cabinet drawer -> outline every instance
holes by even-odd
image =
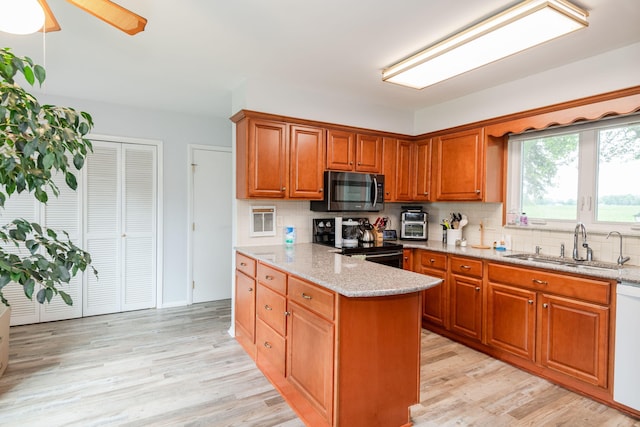
[[[334,293],[330,291],[321,288],[294,276],[289,276],[288,296],[291,300],[296,302],[300,305],[311,310],[324,317],[332,320],[334,315]]]
[[[513,285],[579,299],[602,304],[609,304],[610,300],[610,283],[603,280],[569,276],[536,269],[523,268],[497,264],[489,264],[488,276],[491,282],[495,282]]]
[[[266,360],[284,377],[285,375],[285,338],[281,336],[260,319],[257,318],[256,326],[257,365],[259,365]]]
[[[287,280],[286,273],[276,269],[263,264],[259,262],[257,270],[257,276],[258,281],[273,290],[282,294],[286,294]]]
[[[440,270],[446,270],[446,265],[447,255],[445,254],[419,250],[418,254],[419,254],[418,262],[421,267],[430,268]]]
[[[452,256],[450,260],[450,268],[451,273],[480,278],[482,278],[482,261],[465,258],[461,258]]]
[[[258,317],[281,335],[284,336],[286,332],[286,319],[285,315],[286,307],[286,301],[285,297],[277,293],[260,283],[258,285],[256,299],[256,312]]]
[[[255,260],[240,253],[236,253],[236,269],[241,271],[251,277],[255,277],[256,273],[256,262]]]

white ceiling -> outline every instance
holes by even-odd
[[[46,93],[141,107],[227,117],[230,113],[231,92],[248,81],[288,83],[352,97],[372,104],[413,111],[640,41],[640,0],[575,0],[575,4],[589,10],[589,28],[420,91],[381,82],[381,70],[400,59],[519,2],[515,0],[402,0],[398,2],[375,0],[180,0],[115,0],[120,4],[149,19],[146,30],[135,36],[129,36],[61,0],[48,1],[62,28],[60,32],[19,36],[0,33],[0,47],[10,47],[20,56],[27,55],[47,67]]]

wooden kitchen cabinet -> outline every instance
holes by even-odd
[[[255,276],[256,266],[256,261],[241,254],[236,254],[235,289],[235,334],[238,341],[252,358],[256,360],[255,332],[256,282]]]
[[[414,142],[400,140],[398,144],[397,153],[395,183],[396,181],[396,200],[401,201],[431,201],[431,182],[432,172],[431,167],[432,147],[431,138]]]
[[[449,300],[448,293],[449,287],[447,277],[447,255],[430,251],[422,250],[416,250],[416,264],[415,271],[427,275],[440,278],[444,281],[436,286],[423,291],[423,302],[422,317],[423,325],[433,325],[444,328],[448,328],[449,310]]]
[[[384,202],[392,202],[396,201],[396,168],[397,154],[399,141],[396,138],[384,137],[383,142],[382,173],[385,177],[385,187]]]
[[[482,310],[483,306],[482,301],[482,261],[473,259],[450,256],[450,265],[449,283],[450,291],[450,330],[460,335],[465,336],[480,341],[482,337]]]
[[[325,133],[324,129],[314,127],[295,125],[290,125],[290,145],[289,150],[290,156],[288,198],[299,198],[308,200],[323,199],[324,184],[325,154]]]
[[[403,268],[404,270],[413,271],[417,271],[414,267],[414,249],[404,248],[403,251]]]
[[[325,134],[324,129],[315,127],[291,124],[281,121],[261,117],[265,116],[257,113],[255,117],[249,112],[242,112],[232,118],[236,124],[237,164],[237,172],[236,197],[243,199],[255,198],[264,199],[323,199],[323,185]]]
[[[364,134],[357,134],[353,132],[335,129],[330,129],[327,133],[327,142],[326,147],[327,158],[326,163],[327,169],[334,170],[345,171],[366,172],[380,174],[382,170],[383,146],[383,139],[381,136]]]
[[[350,426],[357,427],[409,425],[409,407],[419,402],[420,335],[420,319],[421,293],[374,297],[345,297],[323,287],[237,252],[236,257],[236,338],[252,356],[261,370],[297,413],[306,425],[323,427],[334,426]],[[255,325],[255,344],[250,348],[244,344],[247,340],[244,325]],[[257,284],[257,296],[252,298],[248,287]]]
[[[535,359],[535,346],[536,336],[535,332],[536,320],[536,292],[530,290],[488,282],[486,324],[487,344],[491,346],[511,353],[531,361]]]
[[[442,201],[474,201],[499,202],[503,200],[502,187],[503,181],[504,142],[502,138],[489,137],[485,138],[484,128],[478,128],[442,135],[435,139],[433,152],[435,197],[431,200]]]
[[[547,294],[543,294],[539,301],[540,319],[540,362],[543,366],[597,386],[606,388],[608,383],[609,315],[609,308],[586,302]]]
[[[605,390],[610,388],[608,371],[611,349],[609,345],[610,331],[610,314],[611,282],[602,280],[571,276],[540,270],[490,263],[488,267],[487,321],[487,344],[544,367],[554,379],[561,378],[556,373]]]

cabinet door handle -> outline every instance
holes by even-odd
[[[249,287],[248,290],[248,292],[253,292],[253,288]]]
[[[319,192],[322,193],[323,191],[322,187],[321,189],[320,187]]]
[[[268,311],[272,311],[272,307],[270,307],[267,303],[264,307],[264,309]]]
[[[270,281],[274,280],[274,277],[270,275],[265,275],[265,280],[269,280]]]
[[[313,299],[312,298],[312,296],[307,294],[303,292],[302,295],[301,293],[302,298],[309,300]]]
[[[281,190],[281,191],[285,191],[286,189],[286,187],[282,187]]]
[[[533,300],[529,299],[528,302],[528,304],[532,305],[534,302]]]
[[[244,267],[248,265],[244,262],[242,262],[241,261],[240,266]]]
[[[429,192],[424,192],[424,195],[429,195]]]
[[[350,160],[349,165],[353,165],[353,161],[351,161]]]
[[[470,266],[466,265],[461,265],[460,268],[466,270],[470,270],[471,268]]]
[[[545,303],[543,304],[543,308],[546,308],[544,309],[548,308],[548,304],[546,303]]]
[[[358,162],[358,166],[362,165],[361,164],[361,162]]]
[[[481,192],[482,191],[478,189],[476,190],[475,191],[476,194],[480,194]]]
[[[291,314],[291,312],[289,311],[285,311],[284,314],[286,316],[290,316]]]
[[[272,348],[272,346],[269,342],[265,341],[263,345],[264,345],[265,348],[270,349]]]
[[[480,287],[476,287],[475,290],[477,292],[478,292],[482,289]]]
[[[539,280],[534,278],[533,280],[532,278],[532,282],[536,284],[543,285],[548,285],[548,282],[546,281]]]

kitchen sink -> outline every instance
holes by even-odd
[[[523,253],[519,253],[519,254],[505,255],[505,258],[509,258],[555,265],[559,265],[577,269],[578,270],[587,270],[591,269],[596,270],[617,270],[623,268],[623,266],[617,264],[594,261],[576,261],[570,258],[552,257],[553,256],[538,255]]]

